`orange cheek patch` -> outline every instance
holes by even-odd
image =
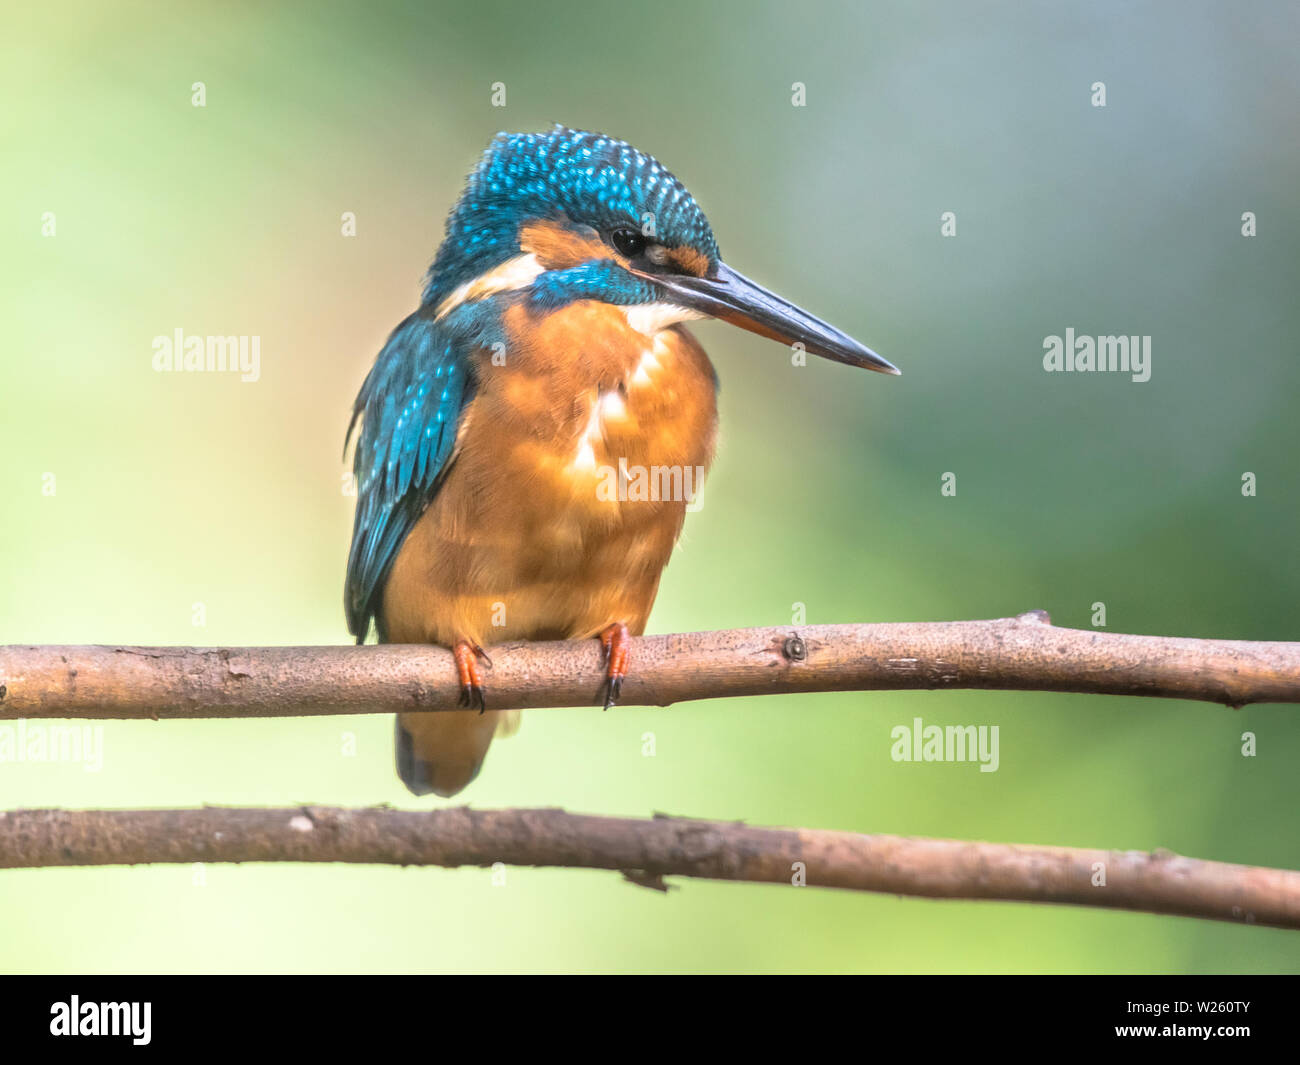
[[[525,225],[520,232],[520,246],[524,253],[533,255],[546,270],[564,269],[598,258],[619,260],[617,256],[600,240],[582,235],[561,224],[549,221],[541,221]]]
[[[690,246],[684,245],[667,249],[668,258],[682,270],[701,278],[706,274],[709,264],[707,256]]]

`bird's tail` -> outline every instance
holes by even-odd
[[[396,763],[398,774],[409,790],[416,795],[434,794],[449,798],[461,791],[478,775],[494,735],[511,735],[519,728],[520,712],[516,710],[480,712],[474,711],[433,712],[398,715],[396,721]]]

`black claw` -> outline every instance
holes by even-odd
[[[606,684],[606,693],[603,709],[606,711],[616,705],[616,700],[620,697],[623,677],[608,677]]]
[[[480,716],[486,710],[484,689],[478,685],[466,685],[462,687],[458,705],[471,709],[477,705]]]

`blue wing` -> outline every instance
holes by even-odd
[[[378,615],[384,582],[403,541],[437,491],[453,451],[460,416],[472,398],[474,387],[467,341],[421,310],[404,320],[389,337],[357,396],[348,433],[350,439],[360,417],[361,426],[354,457],[357,501],[345,589],[345,605],[349,629],[360,644],[367,635],[371,619]]]

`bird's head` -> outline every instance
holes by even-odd
[[[709,222],[684,185],[653,158],[614,138],[557,126],[546,133],[499,134],[492,142],[448,220],[446,237],[430,270],[424,300],[439,316],[501,292],[521,292],[538,308],[555,308],[580,299],[597,300],[621,306],[649,332],[687,318],[714,317],[787,344],[801,344],[808,352],[847,364],[896,375],[899,371],[890,363],[839,330],[744,277],[723,262]]]

